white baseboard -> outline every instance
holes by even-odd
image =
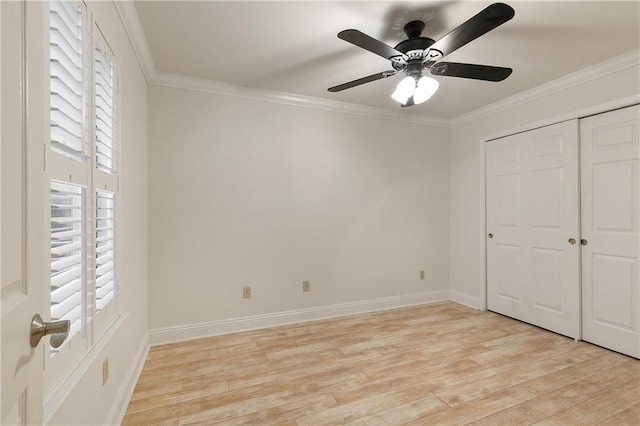
[[[133,394],[136,385],[141,373],[149,351],[149,341],[146,335],[141,342],[136,352],[132,363],[131,363],[124,380],[121,384],[106,417],[104,425],[120,425],[123,419],[130,400]]]
[[[259,315],[221,320],[180,326],[153,329],[149,331],[149,341],[151,345],[156,345],[251,330],[338,317],[369,312],[426,304],[449,300],[449,290],[439,290],[377,299],[346,303]]]
[[[449,297],[451,301],[467,306],[474,309],[482,309],[482,304],[480,301],[479,297],[475,296],[471,296],[471,295],[454,290],[449,290]]]

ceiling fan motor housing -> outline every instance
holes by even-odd
[[[404,26],[404,31],[408,38],[408,39],[396,44],[395,49],[406,54],[411,51],[416,50],[425,50],[435,42],[433,39],[425,37],[421,37],[422,32],[426,26],[423,21],[416,20],[408,23]]]
[[[411,51],[418,50],[426,50],[430,46],[436,42],[433,39],[425,37],[419,37],[417,38],[409,39],[402,41],[395,46],[395,49],[401,52],[406,54]]]
[[[427,37],[420,37],[425,26],[424,22],[417,20],[407,23],[404,27],[404,31],[408,38],[407,40],[403,40],[395,46],[395,49],[405,54],[411,51],[418,50],[424,50],[436,42],[432,39]]]
[[[406,57],[391,58],[393,67],[398,71],[406,71],[408,75],[417,75],[421,74],[421,70],[425,67],[426,60],[430,60],[435,63],[436,56],[440,57],[443,55],[427,56],[427,52],[430,46],[436,42],[432,39],[427,37],[422,37],[421,34],[425,26],[424,22],[418,20],[407,23],[403,29],[408,38],[402,41],[395,46],[395,50],[404,53]]]
[[[424,22],[420,20],[409,21],[404,27],[403,30],[408,38],[417,38],[421,36],[423,30],[424,30],[425,26]]]

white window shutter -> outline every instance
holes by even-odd
[[[95,69],[95,143],[96,167],[100,170],[113,174],[116,172],[117,137],[117,87],[114,69],[114,62],[106,51],[98,47],[94,49],[95,61],[94,65]]]
[[[51,244],[51,270],[50,274],[51,294],[50,312],[52,320],[67,320],[71,321],[70,337],[79,332],[83,331],[84,315],[85,251],[83,190],[81,186],[52,181],[50,190],[51,220],[50,240]]]
[[[88,141],[85,124],[89,121],[85,118],[88,112],[86,91],[88,87],[84,51],[87,40],[84,22],[83,8],[78,4],[66,1],[52,0],[49,8],[50,28],[50,113],[51,149],[55,152],[79,160],[84,160],[88,151]]]
[[[96,269],[95,273],[96,281],[96,312],[99,313],[111,302],[115,300],[116,284],[115,253],[115,194],[111,192],[101,190],[96,192],[96,263],[95,261]]]

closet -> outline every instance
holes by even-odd
[[[568,121],[493,140],[486,143],[487,255],[487,299],[488,309],[576,339],[580,339],[640,358],[640,240],[639,105],[579,119]]]

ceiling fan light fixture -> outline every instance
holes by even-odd
[[[433,96],[438,89],[439,85],[438,81],[429,77],[423,76],[418,80],[416,89],[413,94],[413,99],[415,104],[420,104],[425,102]]]
[[[408,100],[414,93],[416,88],[416,82],[414,78],[410,76],[407,76],[398,83],[396,90],[392,93],[391,97],[396,101],[404,105]]]

